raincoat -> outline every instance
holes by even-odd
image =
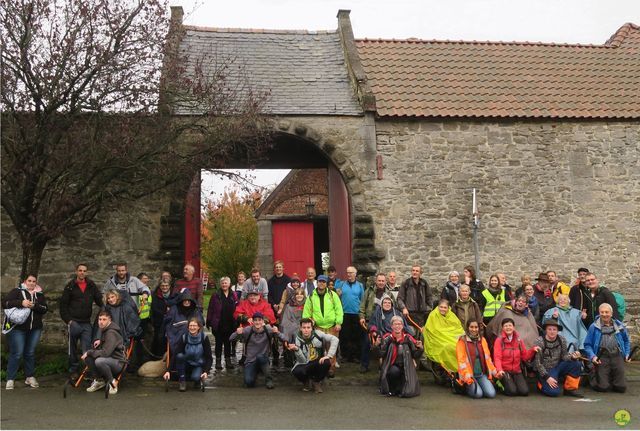
[[[527,307],[523,312],[519,312],[513,308],[512,304],[508,303],[502,307],[487,326],[485,332],[485,337],[491,340],[495,340],[502,333],[502,320],[508,317],[514,320],[516,329],[520,337],[524,342],[527,349],[532,348],[539,335],[537,326],[533,315]]]
[[[545,312],[543,321],[552,317],[554,312],[558,311],[557,321],[564,328],[558,333],[566,339],[568,346],[573,344],[574,348],[568,350],[573,351],[583,349],[584,345],[584,341],[587,335],[587,330],[582,321],[581,312],[573,307],[568,307],[564,309],[558,306],[548,310]]]
[[[456,355],[456,346],[459,336],[466,334],[457,316],[449,309],[444,316],[437,310],[431,312],[423,329],[424,343],[424,350],[427,357],[432,361],[439,364],[448,371],[453,372],[457,371],[458,365]]]

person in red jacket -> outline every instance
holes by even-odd
[[[262,313],[264,316],[265,324],[271,324],[275,322],[275,318],[273,309],[269,303],[262,296],[258,291],[251,291],[248,295],[246,300],[242,300],[236,308],[234,314],[234,318],[239,321],[240,324],[243,328],[252,324],[252,316],[257,312]]]
[[[528,386],[522,371],[522,361],[530,361],[539,349],[539,347],[535,346],[527,350],[523,341],[515,330],[515,323],[513,319],[509,318],[504,318],[501,323],[502,329],[501,335],[495,340],[494,347],[494,362],[497,372],[496,376],[500,381],[504,389],[504,394],[508,396],[528,396]]]

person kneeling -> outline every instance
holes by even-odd
[[[408,398],[420,395],[420,387],[417,374],[415,360],[419,359],[423,352],[423,345],[421,341],[415,339],[404,331],[404,320],[399,316],[392,316],[391,321],[391,332],[376,340],[374,348],[382,359],[380,379],[380,392],[384,395],[391,396],[395,395]]]
[[[479,335],[479,322],[474,320],[468,320],[466,326],[466,334],[461,336],[457,342],[456,351],[458,366],[458,371],[461,380],[465,383],[467,395],[473,398],[494,398],[496,394],[496,390],[491,382],[492,377],[496,375],[497,371],[492,362],[487,342],[485,338]]]
[[[590,377],[590,386],[597,391],[604,392],[611,389],[616,392],[624,393],[627,387],[624,370],[624,361],[630,362],[630,344],[629,335],[626,328],[622,322],[613,318],[613,308],[608,303],[604,303],[599,306],[599,315],[589,329],[583,346],[588,358],[594,365],[595,369]]]
[[[87,392],[94,392],[106,386],[105,380],[110,383],[109,394],[116,394],[118,389],[117,382],[114,376],[121,372],[126,362],[125,348],[120,330],[117,324],[112,321],[111,313],[107,311],[101,311],[98,315],[98,326],[101,331],[100,339],[94,342],[94,348],[87,351],[81,357],[86,363],[93,375],[98,376],[87,390]]]
[[[272,336],[279,333],[278,328],[265,325],[264,316],[261,312],[255,312],[248,322],[251,325],[244,328],[240,327],[230,337],[231,343],[238,338],[244,343],[245,353],[243,356],[244,360],[244,383],[246,387],[251,388],[255,387],[258,371],[261,371],[265,377],[265,384],[267,389],[274,389],[273,379],[270,372],[269,356]]]
[[[568,349],[566,339],[557,333],[563,329],[556,319],[551,318],[544,321],[543,328],[545,335],[537,339],[536,344],[539,348],[534,360],[534,367],[538,375],[538,388],[543,394],[553,397],[560,395],[561,389],[561,381],[564,380],[563,388],[566,395],[582,398],[583,396],[578,390],[580,382],[581,364],[578,360],[580,356],[579,352],[568,353]]]
[[[186,391],[186,382],[187,378],[197,384],[204,381],[208,376],[208,372],[211,368],[213,361],[211,346],[209,339],[202,330],[202,325],[200,321],[197,317],[192,317],[188,323],[188,332],[178,338],[175,349],[171,353],[169,370],[176,370],[179,382],[179,391],[183,392]],[[163,376],[165,380],[169,380],[171,371],[167,371]]]
[[[309,318],[303,318],[300,322],[300,329],[294,337],[294,341],[286,340],[282,334],[280,337],[284,342],[288,342],[287,348],[295,354],[296,362],[291,372],[296,378],[304,384],[303,390],[309,391],[312,384],[315,393],[322,393],[321,381],[328,375],[332,358],[335,357],[339,342],[338,338],[332,335],[313,329],[313,321]],[[324,345],[326,342],[330,345],[328,353],[324,355]]]

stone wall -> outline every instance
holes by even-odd
[[[482,280],[486,281],[491,273],[504,270],[512,285],[519,285],[521,275],[554,269],[564,281],[573,282],[578,267],[587,266],[610,288],[623,291],[637,316],[640,278],[640,122],[534,122],[404,121],[376,120],[377,149],[383,160],[383,179],[368,182],[364,192],[367,212],[372,216],[377,247],[387,252],[380,269],[399,271],[399,278],[408,276],[413,261],[424,265],[426,276],[430,283],[441,288],[450,269],[461,271],[464,265],[473,264],[471,189],[477,187],[480,216],[479,242]]]

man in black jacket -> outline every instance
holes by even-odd
[[[585,290],[581,285],[577,285],[572,288],[569,295],[572,307],[576,308],[582,312],[582,321],[586,328],[589,328],[599,314],[599,306],[604,303],[608,303],[613,308],[613,318],[620,320],[617,308],[617,304],[613,295],[605,286],[600,284],[595,274],[589,271],[584,278]]]
[[[401,309],[404,316],[408,316],[418,325],[423,327],[429,313],[432,309],[433,300],[432,293],[427,281],[421,278],[422,272],[422,268],[418,265],[413,265],[411,271],[411,278],[404,281],[400,287],[397,298],[398,306]]]
[[[92,332],[91,317],[94,303],[99,307],[103,307],[103,301],[101,293],[94,282],[87,277],[87,266],[81,263],[76,266],[75,277],[67,283],[60,299],[60,314],[62,319],[67,325],[69,337],[69,371],[72,375],[77,373],[79,364],[77,352],[77,344],[79,339],[83,354],[91,348]]]

